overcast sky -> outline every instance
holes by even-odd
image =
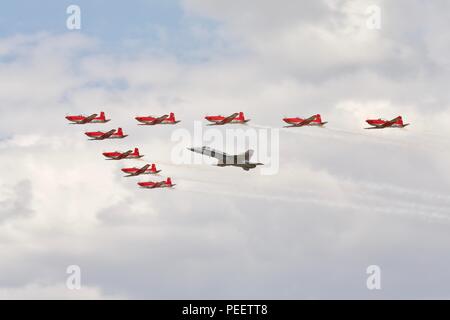
[[[74,1],[9,1],[0,5],[0,298],[200,298],[204,299],[417,298],[450,298],[450,167],[450,92],[447,87],[450,81],[450,4],[447,0],[346,1],[192,0],[168,1],[134,0],[122,5],[101,0],[76,2],[81,8],[81,30],[66,29],[66,8]],[[251,120],[247,129],[280,135],[271,159],[280,161],[275,174],[265,175],[261,168],[246,172],[240,169],[173,163],[174,133],[195,133],[194,122],[209,114],[228,114],[243,110]],[[177,185],[173,190],[141,190],[135,184],[145,178],[123,178],[122,166],[140,166],[154,162],[162,170],[160,179],[170,176]],[[182,122],[174,127],[137,127],[134,116],[174,112]],[[281,130],[283,116],[307,117],[320,112],[328,127]],[[64,118],[68,114],[89,114],[103,110],[113,120],[106,125],[70,126]],[[82,133],[89,129],[111,129],[121,126],[130,136],[120,141],[89,142]],[[393,118],[400,115],[411,125],[406,129],[364,130],[366,118]],[[100,152],[128,149],[137,146],[146,156],[143,161],[105,161]],[[81,269],[82,290],[68,290],[66,267],[77,264]],[[366,289],[366,268],[377,264],[381,270],[381,290]],[[368,29],[366,9],[372,4],[381,8],[381,29]]]

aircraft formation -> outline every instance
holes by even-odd
[[[246,171],[253,169],[262,164],[249,161],[253,154],[253,150],[248,150],[242,154],[234,155],[230,155],[206,146],[197,148],[188,148],[188,150],[217,159],[218,161],[216,165],[220,167],[232,166],[239,167]],[[246,124],[251,120],[245,118],[244,112],[237,112],[227,116],[217,115],[205,116],[209,126],[218,126],[230,124]],[[284,128],[291,128],[309,126],[316,126],[321,127],[325,126],[328,122],[323,122],[320,113],[307,118],[294,117],[281,119],[287,124]],[[147,126],[162,125],[174,125],[180,122],[175,119],[174,112],[160,116],[137,116],[135,119],[139,125]],[[72,124],[86,125],[87,124],[103,124],[108,122],[112,119],[107,119],[104,111],[99,114],[66,116],[66,119]],[[402,117],[399,116],[391,120],[380,119],[367,119],[366,123],[371,126],[363,129],[404,128],[410,124],[404,123]],[[128,135],[123,132],[123,130],[120,126],[118,129],[112,129],[108,131],[88,131],[84,134],[91,140],[120,139],[126,138]],[[155,164],[147,164],[142,167],[138,167],[122,168],[121,171],[127,175],[123,177],[133,177],[143,175],[156,175],[162,171],[157,169]],[[140,153],[138,147],[133,150],[105,152],[102,154],[107,160],[139,159],[145,156]],[[152,189],[159,188],[171,188],[175,185],[169,176],[166,180],[158,181],[149,181],[136,183],[142,188]]]
[[[66,116],[66,119],[72,124],[78,124],[82,125],[89,124],[107,123],[111,120],[106,118],[105,113],[101,111],[100,115],[94,114],[88,116],[82,115],[76,115]],[[103,131],[88,131],[84,134],[89,137],[89,140],[122,139],[128,136],[124,133],[122,127],[117,129],[113,129],[105,132]],[[147,164],[142,167],[132,167],[122,168],[121,171],[126,174],[124,177],[134,177],[142,175],[157,175],[162,170],[157,170],[155,163],[151,164]],[[140,153],[139,148],[134,148],[134,150],[105,152],[101,154],[108,160],[112,160],[117,161],[127,159],[139,159],[145,156]],[[181,121],[176,121],[173,112],[168,115],[164,115],[160,117],[148,116],[134,118],[142,125],[175,124]],[[136,184],[142,188],[152,189],[159,188],[171,188],[175,185],[169,176],[166,180],[158,181],[153,181],[139,182]]]

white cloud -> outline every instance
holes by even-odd
[[[397,6],[380,1],[389,19],[380,33],[361,29],[361,7],[351,7],[348,1],[291,2],[289,7],[270,1],[246,2],[238,5],[222,1],[185,1],[185,10],[222,21],[217,35],[237,49],[240,55],[216,54],[203,63],[187,64],[171,56],[144,52],[118,55],[101,51],[96,40],[79,35],[55,35],[43,34],[7,38],[0,41],[0,54],[13,57],[0,65],[0,100],[2,107],[0,151],[0,260],[0,297],[73,297],[58,284],[66,266],[77,262],[89,276],[89,286],[76,297],[103,298],[119,296],[146,298],[247,298],[374,297],[364,288],[366,265],[378,263],[388,276],[381,297],[409,297],[448,296],[446,283],[449,203],[446,190],[450,184],[447,145],[448,76],[443,71],[434,76],[431,65],[445,65],[446,59],[438,52],[445,40],[414,41],[401,33],[408,28],[400,19]],[[282,116],[308,116],[319,111],[329,123],[328,127],[281,130],[280,135],[280,172],[273,176],[259,176],[257,171],[243,174],[240,169],[170,164],[171,132],[177,128],[193,129],[192,122],[209,113],[229,113],[244,110],[252,120],[248,127],[282,127]],[[102,159],[101,151],[128,149],[138,145],[148,161],[155,163],[178,184],[175,190],[141,190],[136,187],[137,178],[122,178],[121,165],[143,165],[145,161],[110,162]],[[362,130],[366,117],[388,117],[403,114],[412,125],[408,130],[369,132]],[[137,127],[133,117],[139,114],[159,114],[174,111],[183,122],[171,128]],[[113,120],[105,126],[71,126],[66,124],[64,114],[95,112],[105,110]],[[114,128],[121,125],[130,136],[122,141],[88,142],[82,132],[90,128]],[[428,61],[415,46],[430,48]],[[414,290],[403,290],[415,278]]]

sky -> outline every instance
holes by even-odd
[[[189,0],[171,1],[129,0],[126,5],[104,1],[44,1],[35,4],[28,1],[3,1],[0,13],[0,298],[83,299],[449,299],[450,295],[450,245],[449,95],[450,38],[447,31],[450,15],[449,1],[381,0],[223,1]],[[196,144],[208,144],[210,136],[240,134],[236,127],[213,128],[205,126],[204,115],[229,114],[242,110],[251,120],[244,129],[261,135],[252,147],[265,165],[249,172],[236,168],[219,168],[207,163],[180,163],[177,151]],[[282,117],[307,117],[318,112],[328,124],[323,128],[283,129]],[[181,122],[174,126],[144,127],[135,122],[135,115],[161,115],[172,111]],[[400,115],[411,125],[404,129],[364,130],[366,118],[393,118]],[[105,111],[112,121],[103,125],[69,125],[64,116]],[[120,141],[88,141],[83,132],[90,130],[107,130],[121,126],[129,136]],[[158,177],[124,178],[120,170],[123,166],[141,166],[154,162],[162,171]],[[100,152],[136,148],[146,155],[142,160],[105,161]],[[169,176],[177,184],[173,190],[142,190],[135,183],[148,179],[164,179]],[[73,3],[81,8],[81,30],[66,29],[67,7]],[[79,265],[81,288],[75,291],[67,286],[68,266]],[[367,267],[379,266],[381,289],[369,291]],[[369,28],[367,8],[374,5],[380,9],[380,28]],[[229,153],[230,141],[221,141]]]

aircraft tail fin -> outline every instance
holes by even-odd
[[[137,148],[135,148],[133,154],[135,155],[139,155],[139,149]]]
[[[320,114],[317,114],[315,117],[315,122],[322,123],[322,119]]]
[[[246,119],[245,118],[244,113],[243,112],[239,112],[239,114],[237,118],[237,119],[242,120]]]
[[[397,124],[401,125],[402,127],[404,125],[403,121],[402,116],[398,116],[397,119]]]
[[[151,170],[152,172],[156,172],[157,171],[156,166],[154,163],[151,165]]]
[[[246,152],[239,155],[238,154],[238,158],[243,159],[241,160],[249,161],[252,156],[253,156],[254,152],[255,151],[250,149],[246,151]]]
[[[166,181],[166,184],[171,185],[172,185],[172,181],[170,177],[168,177]]]
[[[101,110],[99,118],[104,120],[106,117],[104,112],[102,111]]]
[[[123,131],[121,127],[119,127],[117,131],[117,134],[121,136],[122,134],[123,136]]]
[[[168,120],[173,121],[175,121],[175,116],[173,112],[170,112]]]

